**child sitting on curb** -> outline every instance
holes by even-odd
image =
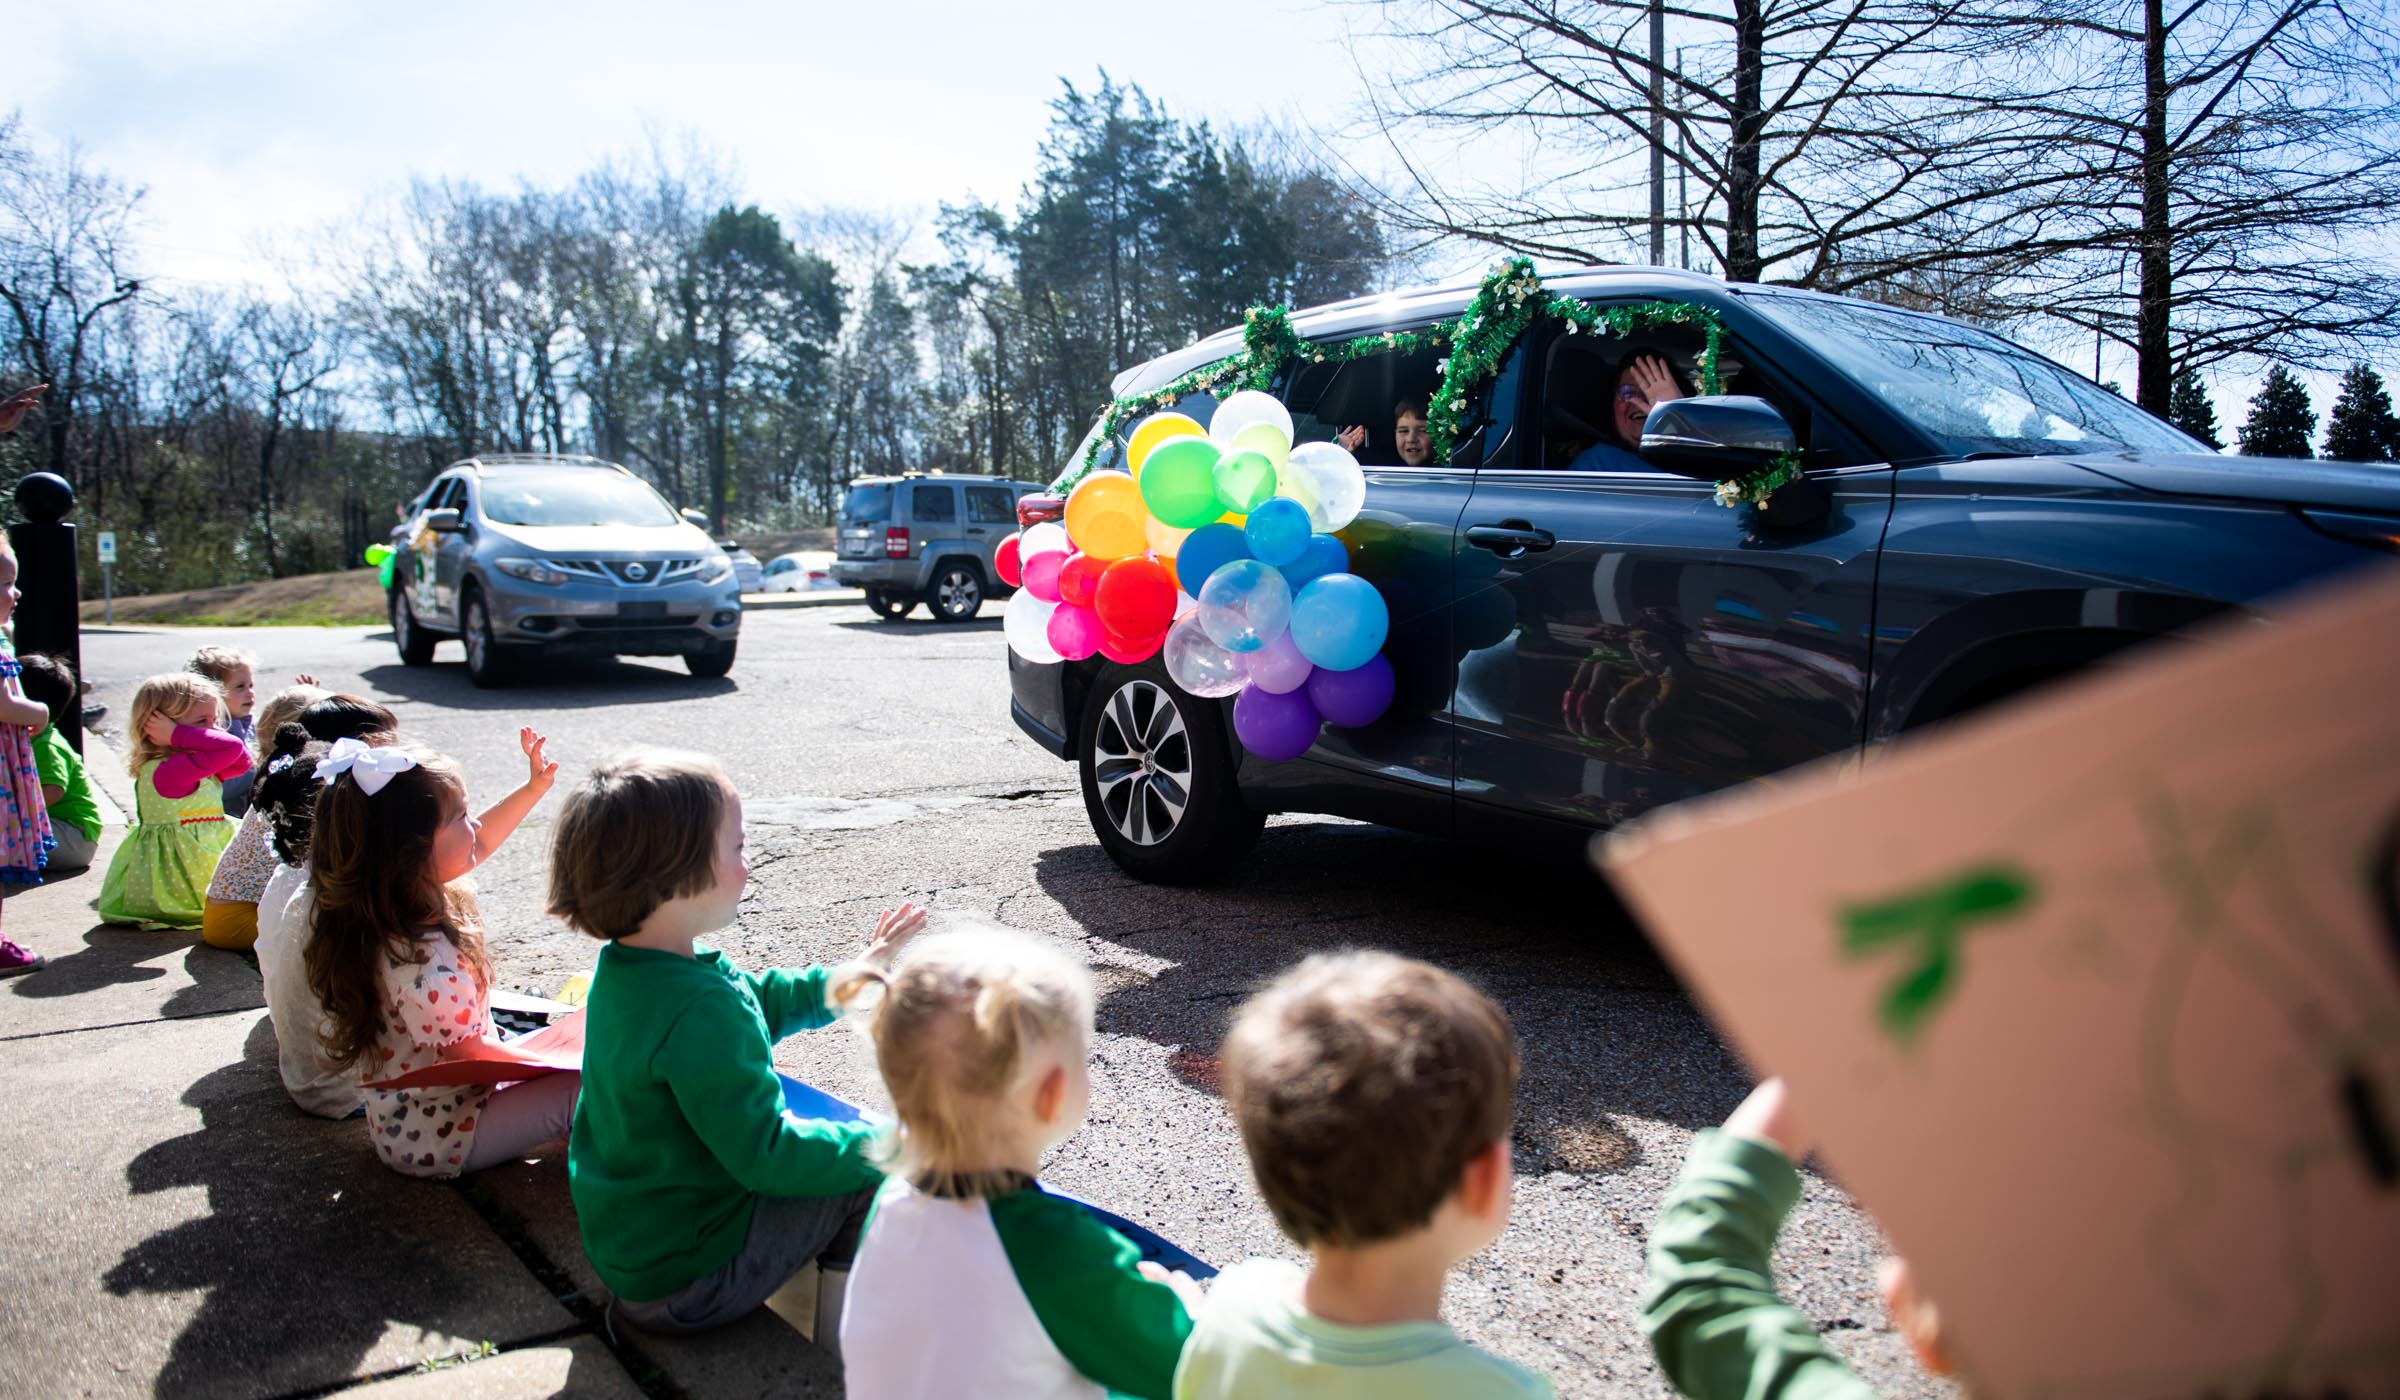
[[[102,824],[96,793],[83,761],[53,722],[34,734],[33,751],[56,842],[43,871],[46,878],[88,869],[95,857]],[[27,698],[45,706],[52,716],[72,713],[78,697],[77,677],[64,659],[45,653],[32,653],[21,658],[20,684]]]
[[[586,1003],[584,1074],[570,1138],[569,1179],[584,1247],[595,1271],[615,1295],[612,1314],[651,1332],[691,1332],[737,1322],[815,1259],[846,1268],[881,1174],[869,1157],[874,1125],[797,1119],[787,1113],[771,1052],[775,1041],[836,1019],[831,972],[822,967],[749,974],[697,939],[733,923],[747,879],[740,800],[719,764],[704,756],[647,750],[603,761],[567,799],[558,823],[551,864],[551,913],[604,941]],[[923,912],[905,905],[881,916],[859,961],[878,968],[924,924]],[[817,1338],[831,1344],[839,1289],[821,1290]]]
[[[1429,1400],[1439,1397],[1549,1397],[1547,1379],[1466,1345],[1442,1320],[1440,1306],[1446,1273],[1502,1234],[1511,1210],[1513,1093],[1519,1067],[1512,1030],[1502,1009],[1462,980],[1427,964],[1377,951],[1314,955],[1274,981],[1238,1011],[1222,1052],[1221,1084],[1249,1155],[1258,1189],[1285,1233],[1311,1254],[1310,1268],[1256,1259],[1226,1270],[1212,1285],[1176,1374],[1177,1400],[1220,1400],[1259,1395]]]

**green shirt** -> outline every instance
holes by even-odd
[[[1450,1400],[1454,1397],[1545,1400],[1555,1394],[1547,1378],[1468,1346],[1440,1321],[1362,1327],[1333,1323],[1308,1314],[1301,1301],[1302,1270],[1286,1261],[1250,1260],[1225,1271],[1213,1282],[1175,1375],[1175,1400],[1232,1400],[1236,1397],[1270,1396],[1300,1400]]]
[[[1801,1192],[1799,1174],[1778,1149],[1711,1128],[1695,1135],[1686,1163],[1651,1232],[1641,1322],[1662,1371],[1682,1394],[1695,1400],[1873,1400],[1875,1393],[1835,1354],[1805,1317],[1779,1299],[1770,1260],[1781,1224]]]
[[[757,1196],[830,1196],[867,1188],[882,1179],[867,1155],[875,1125],[798,1119],[786,1114],[771,1051],[774,1041],[836,1019],[826,1000],[826,969],[745,974],[717,950],[701,947],[693,957],[611,943],[602,949],[586,1003],[586,1048],[568,1155],[570,1185],[586,1252],[603,1283],[629,1302],[666,1298],[731,1261],[745,1241]]]
[[[64,788],[64,794],[47,808],[53,822],[74,826],[90,839],[97,840],[102,824],[94,791],[86,767],[55,725],[48,725],[33,737],[32,746],[41,784]]]

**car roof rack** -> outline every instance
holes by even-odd
[[[500,452],[474,455],[453,463],[451,469],[466,467],[476,468],[516,466],[560,466],[611,470],[630,476],[635,474],[623,465],[585,454],[561,454],[530,452]]]

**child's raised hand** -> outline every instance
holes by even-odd
[[[1759,1084],[1725,1121],[1723,1130],[1729,1135],[1761,1142],[1775,1147],[1795,1164],[1807,1154],[1807,1146],[1788,1109],[1788,1097],[1784,1082],[1778,1077],[1770,1077]]]
[[[927,912],[909,903],[905,903],[896,910],[882,910],[861,960],[880,968],[886,966],[906,943],[924,929],[927,919]]]
[[[529,727],[520,727],[520,745],[529,765],[529,774],[526,786],[546,792],[554,783],[559,764],[546,758],[546,737]]]
[[[296,673],[294,677],[294,685],[317,687],[318,683],[313,675],[306,673]]]
[[[142,723],[142,733],[146,741],[155,746],[162,747],[171,747],[176,726],[174,718],[163,713],[154,711]]]
[[[1169,1270],[1154,1261],[1142,1260],[1137,1265],[1138,1272],[1147,1280],[1167,1285],[1177,1294],[1189,1312],[1199,1312],[1204,1302],[1202,1290],[1196,1281],[1181,1270]]]

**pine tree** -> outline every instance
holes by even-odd
[[[2396,418],[2383,380],[2372,368],[2361,362],[2345,373],[2337,399],[2329,414],[2324,454],[2327,458],[2363,462],[2400,462],[2400,418]]]
[[[2238,432],[2242,455],[2257,457],[2304,459],[2312,458],[2311,440],[2317,419],[2304,386],[2280,365],[2272,366],[2262,389],[2251,399],[2249,418]]]
[[[2224,445],[2218,434],[2218,427],[2211,400],[2196,370],[2186,368],[2175,377],[2170,397],[2168,418],[2172,425],[2213,449],[2221,450]]]

